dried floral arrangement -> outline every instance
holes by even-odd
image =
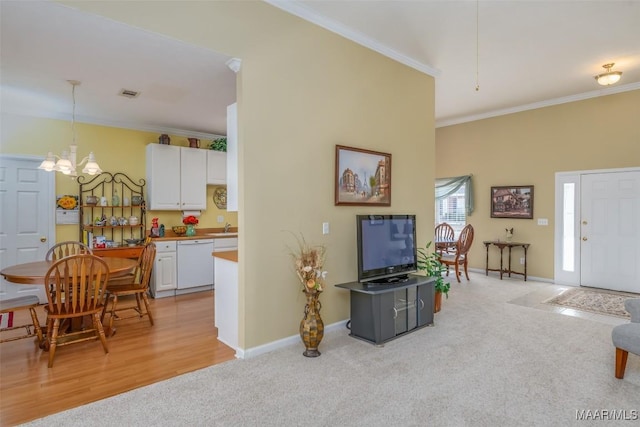
[[[328,271],[323,270],[326,252],[326,248],[321,245],[312,245],[308,244],[301,233],[300,236],[296,236],[298,247],[295,251],[290,249],[290,254],[294,262],[294,266],[297,274],[303,286],[303,291],[308,292],[316,291],[320,293],[323,289],[323,283]]]

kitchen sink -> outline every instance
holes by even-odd
[[[235,232],[218,232],[216,233],[207,233],[204,235],[215,237],[237,237],[239,233]]]

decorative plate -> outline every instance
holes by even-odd
[[[227,192],[226,188],[222,187],[218,187],[214,192],[213,196],[213,200],[218,209],[226,209],[227,207]]]

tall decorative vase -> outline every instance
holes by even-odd
[[[320,291],[305,291],[306,299],[306,303],[304,311],[304,316],[300,324],[300,335],[306,349],[302,354],[307,357],[317,357],[322,354],[317,350],[324,334],[324,325],[320,315],[321,304],[319,300]]]
[[[185,235],[188,236],[195,236],[196,234],[196,230],[194,225],[188,224],[190,225],[186,225],[186,231]]]

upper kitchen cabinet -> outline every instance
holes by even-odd
[[[206,209],[207,157],[207,151],[202,149],[156,144],[149,144],[146,148],[146,171],[148,190],[147,208],[153,210],[201,210]]]
[[[237,109],[237,103],[227,106],[227,211],[234,212],[238,212],[238,155],[239,149],[238,132]]]
[[[210,150],[207,153],[207,184],[224,185],[227,183],[227,156],[226,152]]]

